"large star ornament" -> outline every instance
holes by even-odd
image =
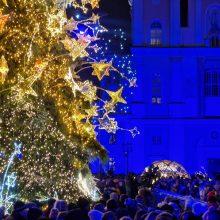
[[[93,63],[92,66],[93,70],[92,75],[97,76],[97,77],[99,80],[100,81],[102,80],[104,76],[108,76],[110,75],[109,71],[112,70],[112,62],[106,63],[105,64],[103,60],[102,62],[98,63]]]
[[[122,103],[127,104],[126,100],[122,98],[122,94],[123,88],[122,86],[118,91],[114,92],[110,91],[107,91],[107,92],[111,98],[112,99],[111,102],[115,104],[118,103]]]

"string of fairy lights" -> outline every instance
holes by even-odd
[[[103,161],[107,159],[106,149],[96,140],[96,128],[103,129],[110,133],[114,133],[118,130],[130,131],[134,138],[139,133],[137,128],[121,128],[116,121],[110,114],[115,112],[115,106],[119,103],[127,104],[123,97],[124,85],[119,84],[117,88],[112,89],[105,86],[102,81],[115,75],[128,83],[129,87],[135,87],[136,78],[131,79],[115,67],[112,61],[104,58],[98,59],[91,55],[91,51],[98,54],[104,48],[98,45],[99,33],[107,31],[99,22],[99,16],[93,12],[87,19],[68,19],[64,9],[70,4],[75,8],[81,10],[85,13],[98,7],[99,0],[65,1],[24,0],[14,1],[0,0],[0,130],[0,152],[6,157],[0,157],[0,173],[3,173],[8,161],[7,156],[13,152],[13,145],[17,139],[22,143],[22,158],[14,163],[10,172],[17,174],[17,193],[20,198],[29,199],[47,197],[53,197],[55,193],[60,199],[75,200],[82,194],[95,198],[98,193],[87,163],[91,158],[100,157]],[[80,25],[86,27],[85,31],[80,31]],[[89,29],[93,31],[93,35],[86,34]],[[95,84],[91,77],[95,78],[99,83]],[[106,99],[98,93],[105,93]]]

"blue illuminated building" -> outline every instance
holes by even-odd
[[[109,151],[109,156],[115,159],[115,172],[120,173],[125,173],[129,170],[138,173],[143,171],[146,166],[157,160],[166,159],[173,160],[182,164],[191,173],[198,171],[203,167],[210,173],[220,172],[220,49],[220,0],[133,0],[132,15],[132,31],[133,43],[132,50],[138,81],[138,87],[134,92],[131,103],[131,110],[129,114],[118,115],[119,124],[123,127],[131,128],[137,126],[141,133],[134,140],[129,133],[118,131],[116,135],[99,134],[99,138]]]

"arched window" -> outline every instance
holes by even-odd
[[[153,75],[152,82],[152,104],[161,104],[161,79],[160,74],[156,73]]]
[[[215,6],[215,7],[210,8],[207,13],[206,23],[207,37],[207,46],[212,47],[220,47],[220,8],[219,6]]]
[[[161,46],[162,44],[162,27],[161,23],[156,21],[157,22],[153,22],[151,25],[150,30],[150,45],[153,46]]]

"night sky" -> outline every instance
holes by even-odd
[[[101,0],[100,5],[100,14],[104,16],[102,19],[103,23],[107,26],[115,28],[120,27],[125,28],[130,30],[131,23],[130,8],[129,3],[128,5],[128,0]]]

